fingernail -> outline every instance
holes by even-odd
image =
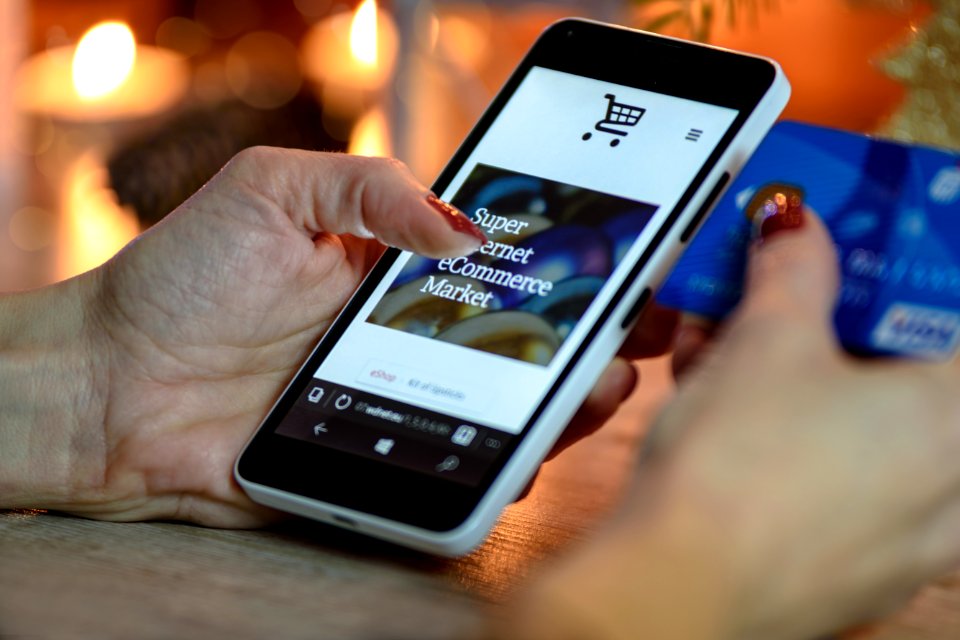
[[[761,188],[753,197],[744,212],[746,216],[753,224],[752,234],[754,239],[766,240],[773,236],[782,232],[801,228],[804,224],[803,207],[803,190],[798,187],[784,184],[772,184]]]
[[[476,227],[462,211],[450,204],[442,200],[432,193],[429,193],[426,198],[428,204],[440,213],[454,231],[468,235],[478,240],[481,244],[485,244],[487,240],[483,233]]]

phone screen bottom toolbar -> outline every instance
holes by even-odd
[[[508,447],[514,437],[503,432],[327,381],[315,379],[306,388],[278,429],[278,434],[471,486],[479,484],[499,454]]]

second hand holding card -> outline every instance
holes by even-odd
[[[880,140],[846,132],[785,121],[775,126],[707,221],[658,294],[660,303],[713,320],[721,319],[739,302],[753,213],[777,195],[800,194],[806,204],[824,220],[837,247],[842,279],[834,320],[839,341],[850,352],[859,355],[902,356],[940,360],[952,358],[960,342],[960,155],[947,151]]]

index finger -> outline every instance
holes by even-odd
[[[254,147],[238,154],[224,170],[229,179],[237,180],[284,211],[297,228],[312,236],[324,232],[377,239],[383,243],[435,258],[458,256],[476,251],[486,240],[481,231],[458,209],[441,201],[417,180],[401,162],[387,159],[264,147]]]

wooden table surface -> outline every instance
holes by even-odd
[[[437,559],[301,520],[263,531],[223,531],[170,523],[104,523],[40,512],[0,512],[0,638],[231,638],[442,639],[466,636],[499,608],[541,563],[563,551],[594,528],[615,503],[630,474],[634,455],[651,415],[671,391],[665,360],[644,364],[642,386],[603,430],[546,464],[530,496],[509,508],[487,542],[473,554],[458,560]],[[931,584],[902,611],[880,624],[847,636],[862,640],[960,638],[960,573]]]

